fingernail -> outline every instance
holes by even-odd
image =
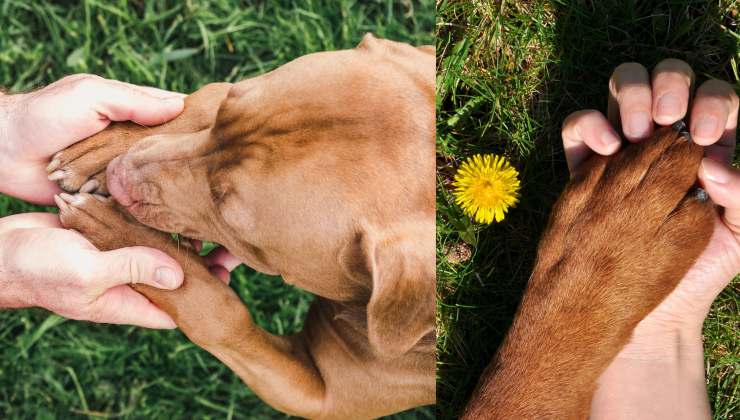
[[[701,168],[705,178],[710,181],[719,184],[726,184],[729,180],[729,174],[726,168],[719,163],[714,161],[710,159],[704,159],[701,163]]]
[[[657,117],[668,118],[679,118],[682,110],[681,105],[679,99],[675,94],[671,93],[667,93],[658,100],[657,109]]]
[[[636,138],[642,138],[647,136],[652,128],[652,118],[650,114],[646,112],[642,111],[640,112],[635,112],[630,115],[628,121],[628,133],[631,137]]]
[[[608,131],[604,131],[601,135],[601,142],[610,150],[614,148],[614,146],[618,146],[621,142],[619,138],[612,132],[607,130]]]
[[[716,118],[712,116],[705,116],[698,119],[694,127],[694,131],[693,136],[700,139],[710,141],[716,139],[717,133],[718,122]]]
[[[160,267],[155,270],[155,280],[158,284],[164,288],[169,289],[175,289],[178,285],[178,277],[176,271],[168,267]]]

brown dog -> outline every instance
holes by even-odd
[[[662,128],[650,140],[628,146],[612,157],[593,156],[574,177],[553,209],[548,227],[541,240],[535,267],[513,325],[498,353],[483,375],[463,417],[467,419],[550,419],[587,418],[597,379],[629,339],[635,326],[672,291],[706,246],[713,231],[715,213],[712,203],[693,189],[703,149],[692,142],[680,126]]]
[[[170,314],[185,334],[236,372],[265,402],[286,413],[313,418],[371,418],[435,402],[434,311],[435,270],[434,95],[435,59],[432,47],[416,48],[367,35],[356,49],[306,55],[269,73],[234,84],[210,84],[187,97],[184,112],[174,121],[152,129],[122,122],[56,155],[49,167],[65,191],[110,192],[120,205],[86,193],[58,198],[62,223],[81,232],[101,250],[142,244],[162,249],[182,263],[187,279],[182,287],[172,293],[138,285],[134,287]],[[168,235],[140,225],[224,245],[230,252],[260,272],[281,275],[285,280],[317,295],[302,333],[288,337],[272,336],[254,325],[245,306],[231,289],[212,276],[193,251],[177,247]]]

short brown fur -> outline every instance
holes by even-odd
[[[707,245],[713,230],[715,211],[711,202],[697,200],[692,192],[703,149],[668,127],[660,130],[648,141],[627,146],[612,157],[594,156],[578,171],[553,208],[548,226],[541,240],[535,267],[513,325],[496,356],[484,373],[463,415],[463,419],[546,419],[587,418],[597,379],[629,339],[635,326],[672,291]]]
[[[61,206],[62,224],[82,232],[101,250],[141,244],[162,249],[178,260],[185,270],[185,284],[171,293],[143,286],[134,287],[171,315],[184,334],[233,369],[268,404],[287,413],[310,418],[366,418],[377,417],[435,401],[434,314],[434,48],[417,48],[368,36],[353,50],[321,53],[304,56],[272,72],[234,84],[222,83],[208,85],[187,97],[184,113],[170,123],[150,128],[122,122],[54,156],[50,169],[65,172],[59,186],[73,192],[86,184],[97,193],[110,193],[123,205],[114,205],[82,193],[78,200]],[[317,295],[302,332],[288,338],[270,335],[253,324],[246,308],[230,288],[213,277],[193,251],[177,247],[168,236],[143,225],[225,245],[230,252],[259,271],[282,275],[284,279]]]

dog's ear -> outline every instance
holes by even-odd
[[[365,229],[356,242],[354,247],[355,251],[352,266],[345,265],[355,276],[362,272],[372,285],[367,311],[368,338],[375,355],[386,358],[397,357],[407,352],[426,335],[435,329],[435,230],[434,219],[397,224],[380,232],[376,229]]]

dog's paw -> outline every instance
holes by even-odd
[[[112,198],[94,194],[85,193],[71,194],[63,193],[54,197],[56,203],[59,208],[60,221],[64,227],[78,231],[100,250],[107,250],[139,245],[155,247],[167,246],[170,240],[168,235],[149,228],[139,223],[126,214],[115,202]]]
[[[677,126],[661,128],[653,137],[640,143],[628,145],[613,157],[593,156],[566,189],[553,210],[550,224],[541,242],[537,263],[541,279],[541,289],[548,295],[557,294],[569,305],[578,305],[611,313],[613,318],[620,316],[634,320],[642,317],[674,288],[706,246],[712,233],[715,217],[715,208],[704,192],[697,187],[697,172],[704,150],[694,143],[686,131]],[[553,281],[554,276],[564,281]]]
[[[79,192],[102,194],[107,194],[106,183],[106,168],[109,162],[117,156],[126,152],[138,138],[137,133],[147,129],[128,122],[110,124],[106,129],[55,154],[46,168],[49,180],[57,182],[61,189],[70,193]]]
[[[111,198],[87,193],[71,194],[63,193],[53,197],[59,209],[60,221],[64,227],[78,231],[97,247],[103,249],[113,248],[117,240],[115,236],[124,236],[129,224],[124,215],[117,211]]]
[[[85,141],[76,144],[55,154],[46,169],[48,173],[48,179],[57,183],[62,190],[69,192],[77,192],[103,194],[107,194],[105,169],[110,159],[107,152],[96,149],[94,143]]]

